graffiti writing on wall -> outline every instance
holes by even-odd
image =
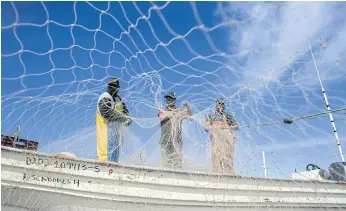
[[[23,173],[23,180],[27,180],[43,182],[53,183],[60,184],[75,184],[78,188],[80,184],[80,180],[78,179],[64,179],[56,177],[41,176],[33,174],[34,175],[29,175],[25,173]]]
[[[26,160],[26,165],[48,166],[52,166],[53,168],[66,169],[83,171],[88,169],[93,171],[96,172],[100,172],[100,167],[97,165],[89,165],[75,162],[71,161],[66,162],[62,161],[55,160],[55,161],[51,159],[47,159],[34,157],[27,157]]]

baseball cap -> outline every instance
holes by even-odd
[[[118,86],[119,88],[120,84],[119,86],[119,80],[117,78],[113,77],[112,77],[108,80],[107,84],[109,85]]]
[[[170,97],[174,99],[176,99],[176,94],[173,92],[171,91],[167,93],[164,97],[165,98]]]

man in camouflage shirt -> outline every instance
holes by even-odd
[[[225,111],[225,99],[221,99],[216,101],[216,110],[211,114],[207,118],[205,124],[205,128],[207,132],[209,132],[211,139],[211,146],[212,168],[213,172],[234,174],[233,162],[235,142],[236,140],[232,131],[238,129],[238,125],[233,116]]]

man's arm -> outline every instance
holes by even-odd
[[[98,104],[99,110],[102,117],[108,120],[110,120],[112,117],[113,112],[112,107],[111,100],[107,98],[104,98],[100,100]]]
[[[164,121],[167,120],[171,117],[172,113],[172,112],[165,111],[164,109],[160,109],[158,115],[158,116],[160,119],[160,121]]]
[[[191,107],[189,103],[187,101],[183,101],[183,107],[184,105],[186,109],[185,112],[185,116],[184,114],[183,119],[189,120],[193,120]]]
[[[208,131],[212,128],[211,117],[209,114],[207,117],[206,115],[206,119],[204,124],[204,128],[206,132],[210,132]]]
[[[233,131],[234,130],[238,130],[239,128],[238,124],[234,117],[230,114],[227,114],[227,122]]]
[[[162,109],[160,109],[158,113],[158,118],[159,116],[161,122],[162,121],[165,119],[164,110]]]
[[[120,96],[118,96],[122,104],[123,110],[123,112],[119,115],[121,120],[120,121],[124,123],[127,126],[131,125],[132,121],[131,116],[130,118],[129,112],[127,108],[125,103],[122,100]]]
[[[231,124],[231,129],[235,130],[239,130],[239,127],[237,122],[234,122],[232,126]]]
[[[123,104],[124,114],[126,117],[126,124],[125,122],[126,126],[128,126],[132,124],[132,120],[129,114],[129,112],[124,102],[122,102]]]
[[[119,96],[120,101],[121,100],[123,108],[123,112],[124,114],[129,116],[129,112],[126,105]]]

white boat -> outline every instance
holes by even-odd
[[[346,210],[346,184],[337,182],[323,181],[289,180],[245,177],[198,172],[177,171],[154,168],[147,168],[135,166],[121,166],[114,163],[101,162],[83,159],[69,159],[57,158],[51,155],[7,147],[1,147],[1,196],[2,210],[14,211],[23,210],[61,211],[66,210],[131,210],[136,211],[145,210],[196,210],[200,211],[209,210],[315,210],[319,209],[326,210]]]

